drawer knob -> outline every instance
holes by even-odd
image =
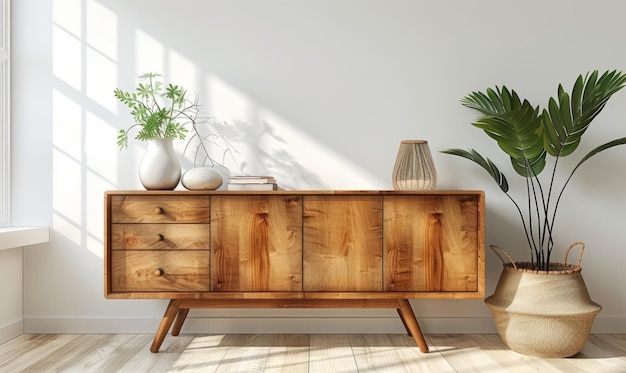
[[[160,215],[164,213],[164,209],[161,207],[156,207],[154,210],[154,214],[156,215]]]
[[[154,276],[158,277],[163,276],[164,272],[164,270],[160,268],[157,268],[153,273]]]
[[[164,240],[164,236],[161,234],[157,234],[157,239],[158,241],[162,241]]]

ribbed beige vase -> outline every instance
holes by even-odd
[[[410,191],[431,190],[435,189],[437,181],[437,174],[427,140],[403,140],[400,145],[392,174],[392,182],[395,190]]]
[[[593,321],[602,308],[591,300],[581,273],[580,265],[566,264],[567,258],[564,263],[550,264],[554,269],[549,272],[529,270],[530,263],[504,263],[503,270],[494,294],[484,300],[493,315],[498,333],[503,341],[511,350],[527,355],[549,358],[559,358],[572,356],[579,352],[588,340]]]

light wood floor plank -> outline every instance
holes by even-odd
[[[499,361],[495,359],[476,343],[475,336],[455,335],[433,335],[429,336],[434,348],[443,355],[446,360],[451,364],[457,372],[502,372],[506,370]]]
[[[509,350],[499,336],[495,335],[468,335],[467,340],[472,342],[476,346],[477,346],[501,366],[503,371],[510,373],[528,373],[532,372],[543,373],[557,373],[561,371],[543,359],[539,358],[522,355]],[[465,336],[459,336],[464,339]]]
[[[193,339],[168,372],[174,372],[178,373],[187,372],[217,372],[218,367],[223,360],[230,345],[231,339],[223,335],[210,335],[208,336],[199,336]]]
[[[219,373],[255,372],[262,372],[265,367],[270,349],[268,341],[271,339],[271,336],[265,335],[228,335],[227,338],[230,339],[230,345],[222,361],[218,367]]]
[[[309,364],[310,372],[357,372],[358,370],[355,359],[353,355],[348,335],[317,335],[315,334],[310,336],[310,357]]]
[[[37,352],[30,352],[40,347],[45,348],[46,351],[51,352],[54,347],[53,341],[58,338],[71,338],[76,337],[67,335],[62,337],[54,334],[43,334],[37,335],[27,334],[23,334],[5,343],[0,345],[0,368],[7,365],[11,361],[15,360],[17,357],[29,354],[37,355]]]
[[[417,349],[415,347],[415,342],[413,338],[407,335],[391,335],[391,341],[398,354],[403,364],[407,369],[408,372],[419,372],[456,373],[456,371],[439,352],[433,349],[427,354],[422,353]],[[425,336],[427,342],[429,346],[433,346],[433,343],[428,336]]]
[[[621,373],[626,372],[626,362],[624,356],[619,357],[620,352],[623,355],[624,351],[617,349],[604,349],[609,346],[603,342],[601,338],[590,336],[590,338],[581,351],[575,357],[566,359],[546,359],[546,361],[564,372],[580,373],[593,372],[612,372]]]
[[[181,335],[174,337],[170,335],[166,337],[158,353],[153,353],[149,351],[154,335],[148,335],[149,338],[145,341],[145,345],[135,354],[121,367],[119,372],[124,373],[134,373],[145,372],[156,373],[167,372],[174,364],[190,343],[194,339],[195,335]]]
[[[307,373],[309,370],[309,351],[310,339],[308,335],[275,335],[271,344],[264,372],[277,373]]]
[[[592,335],[582,351],[574,357],[562,359],[546,359],[522,355],[509,350],[497,335],[427,335],[426,339],[431,349],[430,353],[421,353],[410,336],[402,335],[193,335],[167,336],[158,354],[148,351],[154,335],[142,334],[44,334],[40,335],[26,334],[0,345],[0,373],[27,372],[90,372],[107,373],[130,372],[134,373],[229,372],[287,372],[291,373],[372,372],[499,373],[503,372],[520,373],[532,372],[551,373],[626,373],[626,334],[604,334]]]
[[[619,335],[611,334],[600,334],[598,335],[591,335],[589,341],[607,353],[611,356],[617,356],[626,361],[626,335],[624,334]]]
[[[87,353],[93,352],[97,347],[103,343],[107,343],[111,339],[113,335],[107,334],[87,334],[83,335],[79,335],[57,348],[51,353],[47,354],[44,358],[40,359],[34,364],[20,371],[23,372],[56,372],[65,369],[69,371],[79,371],[74,364],[77,359]]]
[[[36,365],[41,361],[47,359],[49,355],[55,354],[57,350],[62,349],[78,337],[78,335],[69,334],[57,335],[52,334],[48,335],[27,335],[28,341],[20,353],[20,345],[11,351],[14,353],[10,356],[6,356],[2,363],[0,363],[0,372],[29,372],[31,366]]]
[[[112,373],[122,371],[124,366],[137,354],[142,352],[146,345],[152,341],[152,336],[148,335],[122,334],[117,334],[111,339],[110,343],[102,346],[92,353],[86,354],[80,359],[75,361],[75,365],[79,366],[80,373]]]
[[[366,335],[360,334],[358,335],[350,335],[349,338],[352,348],[352,352],[358,368],[359,372],[374,372],[384,370],[390,373],[406,373],[407,371],[400,358],[388,335]]]

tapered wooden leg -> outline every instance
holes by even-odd
[[[419,348],[421,352],[426,353],[430,350],[425,340],[418,323],[410,304],[408,300],[404,299],[398,301],[399,305],[398,312],[406,327],[409,332],[412,336]]]
[[[405,320],[403,315],[399,308],[397,308],[396,311],[397,311],[400,318],[404,326],[406,331],[409,336],[412,336],[411,332],[408,327]]]
[[[189,312],[189,308],[180,308],[172,329],[172,336],[178,336],[183,325]]]
[[[169,304],[167,308],[157,331],[152,344],[150,351],[154,353],[158,352],[159,349],[163,341],[176,317],[181,301],[177,299],[172,299]]]

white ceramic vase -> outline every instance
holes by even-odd
[[[149,139],[146,152],[139,166],[139,177],[142,184],[147,190],[173,190],[178,184],[181,177],[181,167],[173,148],[173,144],[172,139]]]

